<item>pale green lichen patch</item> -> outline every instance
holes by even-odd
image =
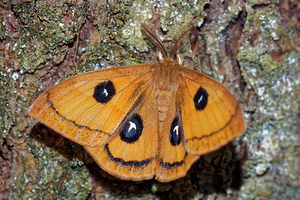
[[[248,3],[247,4],[252,7],[254,6],[267,5],[272,3],[277,4],[279,4],[279,0],[250,0],[246,2]]]
[[[159,14],[161,17],[161,27],[163,32],[167,34],[165,36],[163,39],[168,41],[169,40],[173,41],[172,40],[176,38],[177,34],[177,32],[185,31],[185,29],[188,29],[194,18],[197,21],[199,26],[203,23],[202,22],[204,15],[205,15],[203,11],[204,7],[209,1],[205,1],[190,3],[179,1],[165,1],[160,3],[159,10]]]
[[[90,42],[84,47],[77,50],[82,53],[81,61],[78,67],[80,71],[88,71],[115,66],[135,64],[143,62],[143,58],[139,57],[137,50],[143,51],[147,46],[141,35],[140,28],[140,23],[144,22],[141,19],[145,18],[145,21],[150,19],[144,16],[147,9],[143,11],[139,18],[140,20],[134,22],[139,24],[133,25],[133,19],[130,19],[130,16],[135,16],[130,14],[129,10],[130,6],[137,6],[142,10],[141,6],[131,2],[123,2],[119,4],[102,4],[92,7],[95,19],[110,18],[109,22],[98,20],[97,25],[98,29],[90,33]],[[132,35],[126,35],[126,31],[131,31]],[[128,30],[133,27],[138,30]],[[134,8],[132,11],[137,12]],[[131,44],[139,44],[136,46]],[[149,8],[147,12],[150,12]],[[126,29],[125,26],[129,26]]]
[[[119,26],[119,29],[115,31],[114,39],[119,43],[133,49],[134,48],[141,52],[145,52],[149,51],[147,44],[143,38],[144,37],[141,31],[141,23],[145,23],[153,17],[153,10],[155,5],[155,1],[145,1],[144,3],[137,1],[132,1],[121,5],[121,10],[126,14],[122,18],[116,19],[115,24]],[[126,11],[124,12],[124,8]]]
[[[13,114],[13,110],[11,109],[10,104],[11,101],[15,102],[16,98],[16,96],[13,91],[15,85],[10,78],[10,73],[6,71],[5,72],[6,66],[6,65],[3,61],[5,60],[3,56],[0,56],[0,86],[1,84],[0,91],[1,95],[0,96],[0,132],[1,130],[0,139],[0,145],[1,147],[4,141],[4,140],[8,134],[11,127],[16,121],[15,115]]]
[[[13,69],[7,65],[7,60],[6,55],[2,55],[0,54],[0,94],[1,92],[0,99],[0,144],[1,146],[5,140],[7,145],[12,146],[20,140],[22,140],[23,135],[22,131],[24,131],[28,125],[27,121],[23,117],[27,109],[27,102],[26,93],[23,89],[27,87],[24,82],[23,71],[21,70]]]
[[[122,55],[125,55],[129,53],[124,50],[117,45],[110,44],[103,41],[99,44],[90,44],[89,46],[85,47],[86,51],[83,55],[82,58],[81,62],[79,66],[80,71],[86,72],[87,71],[96,70],[113,66],[122,64],[122,58],[121,60]]]
[[[17,56],[21,68],[26,72],[33,72],[36,68],[38,66],[49,61],[54,60],[55,55],[53,55],[55,48],[66,45],[73,41],[81,26],[85,20],[85,16],[87,11],[87,5],[84,1],[80,4],[72,5],[71,3],[67,3],[63,1],[58,1],[54,4],[49,4],[45,1],[39,1],[35,4],[34,2],[28,3],[23,2],[21,3],[12,5],[13,10],[18,17],[20,22],[23,26],[23,33],[19,40],[14,44],[13,48]]]
[[[300,198],[299,193],[295,192],[300,189],[300,181],[294,178],[300,176],[300,172],[295,165],[299,164],[299,150],[297,142],[300,138],[297,132],[297,122],[299,115],[299,100],[297,100],[297,91],[300,87],[299,60],[300,60],[299,49],[297,49],[297,33],[295,29],[283,27],[281,18],[279,14],[275,9],[269,8],[262,8],[255,10],[247,6],[248,15],[243,32],[243,38],[238,56],[238,60],[242,70],[242,74],[249,88],[255,91],[257,106],[252,117],[256,120],[248,124],[247,134],[248,148],[249,152],[248,159],[243,167],[245,180],[240,192],[244,199],[279,199]]]
[[[4,37],[9,37],[11,36],[9,32],[5,21],[3,17],[4,16],[0,16],[0,40],[4,40],[6,38]]]
[[[123,15],[117,15],[112,19],[111,23],[114,27],[115,31],[110,31],[110,38],[118,42],[120,45],[128,47],[130,51],[148,52],[150,50],[144,35],[141,30],[141,23],[146,23],[152,19],[156,17],[153,11],[157,9],[157,15],[162,17],[160,22],[162,26],[163,30],[166,34],[165,36],[168,40],[170,39],[174,39],[176,32],[181,29],[178,27],[187,26],[191,22],[193,18],[196,18],[202,14],[203,8],[205,2],[198,4],[191,4],[176,2],[162,2],[158,3],[151,1],[142,2],[136,1],[129,2],[123,3],[115,7],[115,9],[122,11]],[[160,39],[165,40],[164,37]],[[102,26],[99,27],[103,28]]]
[[[282,46],[282,42],[285,41],[285,37],[289,37],[288,35],[289,33],[285,31],[281,24],[281,19],[278,12],[274,9],[266,8],[267,9],[262,9],[255,12],[253,11],[248,12],[248,19],[245,25],[244,33],[246,31],[249,36],[248,40],[244,40],[240,48],[239,55],[239,61],[242,67],[253,68],[253,66],[257,65],[260,67],[254,73],[262,74],[266,72],[269,72],[279,66],[280,66],[283,59],[277,60],[272,57],[277,51],[277,54],[283,54],[284,57],[284,53],[287,49]],[[247,65],[243,65],[243,59],[248,60]],[[252,76],[244,71],[244,72],[244,77]],[[257,26],[253,27],[253,23],[257,23],[258,22]],[[294,40],[293,37],[289,39]],[[278,41],[280,37],[281,41]]]

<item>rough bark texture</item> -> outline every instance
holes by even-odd
[[[18,1],[0,0],[0,7],[0,181],[0,199],[124,199],[133,197],[140,199],[300,199],[300,170],[299,97],[300,83],[299,48],[300,12],[299,3],[295,0],[255,0],[245,1],[231,0],[191,1],[185,4],[178,1],[34,1]],[[139,182],[121,181],[107,174],[100,169],[81,147],[65,139],[29,118],[27,112],[32,102],[38,95],[58,82],[77,73],[113,66],[150,62],[156,59],[156,55],[144,38],[140,31],[140,23],[147,22],[153,25],[166,44],[170,44],[177,31],[187,27],[193,18],[199,22],[199,28],[191,34],[190,43],[181,50],[185,65],[213,77],[223,83],[236,97],[242,106],[247,124],[247,131],[235,141],[218,151],[202,157],[192,168],[186,177],[167,184],[158,183],[154,180]]]

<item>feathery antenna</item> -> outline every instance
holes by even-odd
[[[147,24],[143,23],[141,25],[143,29],[142,29],[145,33],[146,35],[156,47],[160,50],[164,57],[165,58],[169,57],[168,56],[168,54],[165,47],[157,34],[153,31],[151,29]]]
[[[169,57],[173,58],[178,51],[189,41],[188,39],[190,31],[191,32],[197,28],[197,24],[196,21],[193,21],[190,23],[182,29],[184,31],[180,31],[177,33],[175,38],[178,38],[174,40],[174,46],[173,46],[169,55]],[[188,28],[189,27],[191,28]]]
[[[170,54],[168,54],[164,45],[157,34],[153,31],[152,30],[147,24],[143,23],[141,24],[142,28],[142,29],[146,35],[151,41],[159,50],[163,55],[164,58],[170,57],[168,58],[173,58],[178,51],[188,42],[189,33],[196,29],[197,25],[196,21],[192,21],[192,22],[185,26],[182,30],[182,31],[177,32],[177,33],[174,40],[174,45],[171,50]]]

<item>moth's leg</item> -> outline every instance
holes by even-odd
[[[181,65],[183,64],[183,56],[180,54],[176,54],[176,58],[178,63]]]

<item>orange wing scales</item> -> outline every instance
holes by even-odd
[[[149,65],[141,65],[141,72],[135,71],[133,66],[123,67],[129,71],[123,69],[119,69],[120,73],[116,73],[113,69],[104,70],[83,74],[67,80],[50,89],[35,101],[30,110],[29,115],[37,119],[42,123],[71,140],[82,145],[93,146],[99,146],[105,144],[121,123],[118,119],[124,117],[131,109],[130,105],[134,105],[145,88],[144,86],[151,74]],[[111,74],[117,93],[111,101],[106,104],[99,103],[94,99],[93,94],[95,86],[100,83],[107,80]],[[89,81],[89,76],[95,77]],[[117,103],[121,107],[116,107]]]
[[[47,106],[41,111],[33,109],[31,110],[30,115],[34,117],[34,118],[38,118],[40,122],[46,124],[55,131],[74,141],[78,143],[80,143],[80,141],[85,141],[93,134],[94,142],[107,140],[111,135],[111,134],[99,129],[92,129],[86,125],[82,125],[78,124],[75,120],[71,120],[66,117],[59,112],[53,105],[53,104],[48,98],[50,93],[46,92],[43,96],[39,98],[39,103],[45,102],[42,104],[47,105]]]
[[[199,137],[195,136],[191,138],[186,139],[184,142],[188,144],[188,148],[193,150],[197,152],[202,152],[199,154],[202,154],[210,152],[223,146],[233,139],[234,138],[240,133],[244,130],[244,126],[237,122],[243,118],[240,115],[240,109],[238,105],[237,104],[235,114],[233,114],[228,122],[223,127],[216,131],[212,132],[208,134],[203,134],[203,135]],[[238,133],[236,134],[233,133]]]
[[[203,154],[216,150],[229,142],[245,130],[245,126],[241,110],[234,97],[220,84],[207,76],[198,73],[192,70],[185,68],[168,58],[161,63],[150,65],[131,66],[102,70],[83,74],[67,80],[50,89],[36,100],[29,111],[29,115],[69,139],[82,145],[102,169],[109,173],[122,179],[131,180],[142,180],[154,178],[161,182],[168,182],[185,176],[192,164]]]
[[[169,103],[166,115],[166,119],[161,125],[159,132],[159,138],[160,136],[159,145],[159,152],[157,162],[157,166],[155,174],[157,179],[161,182],[168,182],[177,179],[186,175],[186,173],[191,166],[200,156],[190,154],[185,150],[184,144],[182,140],[176,145],[172,145],[170,141],[170,133],[172,122],[174,119],[180,115],[176,107],[176,99],[174,96]]]
[[[158,149],[158,130],[157,112],[155,112],[154,100],[149,87],[142,95],[141,104],[131,113],[124,118],[128,120],[133,116],[137,115],[141,116],[143,127],[143,132],[136,142],[125,142],[120,136],[123,129],[119,129],[117,134],[110,139],[106,145],[95,147],[89,147],[85,146],[85,148],[98,164],[109,173],[114,175],[123,179],[136,180],[141,180],[153,178],[157,164],[156,160]],[[143,120],[147,117],[148,120]],[[120,126],[124,128],[124,125]]]
[[[207,76],[199,74],[197,72],[184,68],[184,81],[179,88],[181,91],[183,98],[182,103],[180,106],[183,126],[185,138],[184,137],[185,146],[189,153],[198,155],[205,154],[218,149],[226,144],[245,130],[244,122],[241,110],[235,99],[223,86]],[[193,96],[200,86],[208,93],[208,98],[206,107],[202,110],[197,110],[194,105]]]

